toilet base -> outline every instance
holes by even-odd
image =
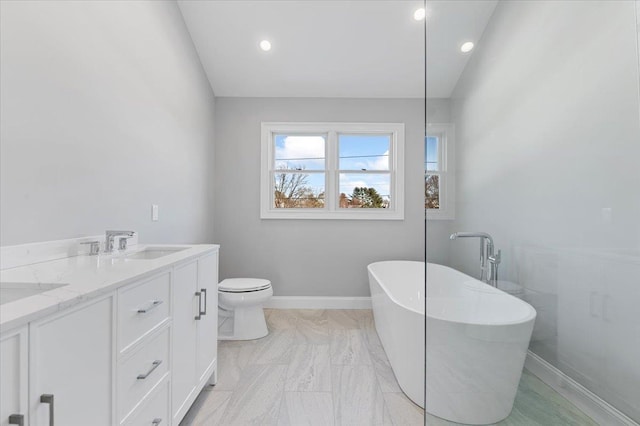
[[[227,311],[220,308],[218,336],[218,340],[252,340],[261,338],[267,336],[269,331],[266,322],[262,305],[238,308],[232,311]]]

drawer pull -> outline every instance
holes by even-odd
[[[159,425],[162,421],[162,419],[160,418],[156,418],[152,421],[152,425],[155,426]]]
[[[24,415],[18,414],[13,414],[9,416],[8,424],[12,425],[23,426],[24,426]]]
[[[162,360],[157,360],[153,362],[152,366],[148,372],[147,373],[138,375],[137,378],[139,380],[143,380],[147,378],[162,362]]]
[[[149,307],[140,309],[137,310],[137,313],[144,314],[149,312],[157,307],[163,303],[163,301],[161,300],[156,300],[152,302],[152,303]]]
[[[54,395],[52,394],[43,394],[40,398],[40,403],[44,403],[49,405],[49,426],[54,426]]]

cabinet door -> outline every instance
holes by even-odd
[[[31,426],[47,426],[51,424],[70,426],[105,426],[113,424],[113,393],[115,348],[113,336],[114,308],[114,300],[113,295],[96,300],[77,308],[72,308],[42,320],[30,324],[29,350]],[[47,399],[46,395],[52,395],[53,399]]]
[[[196,389],[197,384],[196,369],[196,347],[197,337],[196,326],[199,298],[196,293],[198,275],[197,260],[187,264],[176,267],[173,276],[173,314],[172,319],[173,323],[172,340],[172,404],[173,416],[179,420],[188,409],[186,405],[191,395]]]
[[[197,376],[199,381],[208,380],[206,376],[212,374],[211,365],[216,360],[217,344],[217,307],[218,265],[218,253],[216,252],[199,259],[198,262],[198,288],[206,294],[205,300],[202,301],[206,303],[206,314],[202,316],[197,325],[198,340],[197,355]]]
[[[0,426],[9,426],[9,416],[16,416],[14,420],[18,421],[18,416],[22,416],[23,424],[28,425],[28,349],[27,347],[28,343],[27,326],[5,334],[0,338]]]

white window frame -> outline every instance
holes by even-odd
[[[404,220],[404,123],[318,123],[262,122],[261,127],[261,219],[346,219],[369,220]],[[325,164],[325,207],[316,209],[274,208],[272,185],[275,164],[274,134],[326,135]],[[388,208],[365,209],[357,208],[347,209],[339,207],[339,179],[338,134],[391,134],[389,165],[389,171],[384,171],[390,175],[390,204]],[[352,171],[359,173],[381,173],[382,171]]]
[[[425,174],[435,175],[439,175],[439,183],[440,209],[425,209],[427,220],[451,220],[455,219],[455,134],[453,125],[445,123],[428,123],[426,129],[426,137],[438,137],[439,141],[438,150],[438,157],[439,171],[425,171]]]

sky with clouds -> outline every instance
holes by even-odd
[[[425,149],[425,161],[424,159],[425,170],[438,170],[438,162],[437,158],[438,154],[437,148],[438,144],[438,137],[429,136],[426,138]]]
[[[350,195],[355,187],[373,187],[386,199],[390,193],[390,175],[386,173],[373,174],[369,173],[362,173],[362,170],[370,170],[382,171],[389,170],[389,159],[390,135],[339,135],[339,162],[340,170],[346,172],[340,173],[339,182],[340,187],[339,192]],[[300,169],[309,171],[325,169],[325,136],[275,135],[275,168]],[[324,192],[325,177],[323,173],[308,173],[308,184],[317,192]]]

